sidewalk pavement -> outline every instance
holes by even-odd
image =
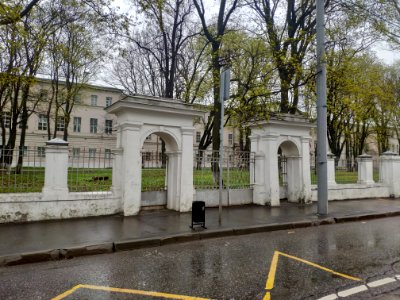
[[[400,199],[365,199],[361,200],[335,201],[329,202],[329,215],[324,217],[318,217],[316,204],[303,205],[283,202],[280,207],[273,207],[250,205],[231,207],[224,207],[222,211],[222,224],[218,225],[218,208],[206,208],[206,229],[191,230],[191,213],[181,213],[169,210],[145,211],[136,216],[124,217],[119,215],[99,217],[26,223],[0,224],[0,266],[13,265],[41,261],[62,259],[85,255],[106,253],[143,247],[157,246],[172,243],[197,240],[214,237],[218,237],[297,228],[400,215]]]

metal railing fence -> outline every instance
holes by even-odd
[[[93,195],[100,196],[105,193],[96,193],[99,192],[109,191],[112,184],[112,176],[113,154],[109,149],[79,148],[69,149],[68,170],[68,188],[70,192],[93,192]]]
[[[342,159],[336,160],[335,158],[335,180],[337,184],[356,184],[358,181],[358,165],[357,160],[351,159]],[[313,154],[310,159],[311,184],[317,184],[317,170],[315,161],[315,157]],[[372,159],[373,165],[373,179],[375,182],[379,182],[379,159],[377,158]]]
[[[278,158],[278,162],[279,180],[280,186],[286,186],[287,184],[287,157],[279,155]]]
[[[142,159],[142,191],[161,191],[167,189],[167,173],[168,157],[166,154],[159,151],[147,151],[143,150],[141,153]]]
[[[224,151],[223,168],[223,182],[224,188],[235,189],[246,188],[250,188],[253,183],[254,177],[254,168],[255,158],[254,153],[245,151]],[[219,189],[219,151],[203,150],[196,150],[194,157],[194,172],[193,176],[194,180],[194,187],[197,189]]]
[[[12,149],[0,148],[0,193],[18,193],[37,192],[41,192],[44,185],[44,175],[45,171],[44,167],[45,159],[44,150],[40,147],[23,147],[19,149]]]

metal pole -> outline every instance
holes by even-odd
[[[226,69],[221,73],[220,78],[220,100],[221,106],[220,111],[221,115],[220,116],[221,120],[220,127],[220,136],[219,159],[219,217],[218,219],[220,226],[222,222],[222,208],[223,186],[223,182],[222,178],[223,174],[223,168],[224,148],[223,144],[224,136],[224,101],[229,99],[230,79],[230,70]]]
[[[324,8],[325,0],[316,0],[316,27],[317,49],[317,72],[316,76],[317,98],[317,169],[318,191],[318,209],[317,213],[320,215],[324,215],[328,214],[328,189],[327,166],[327,109],[326,98],[327,94],[326,89],[326,65],[325,42]]]

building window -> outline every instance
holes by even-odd
[[[96,156],[96,149],[94,148],[89,148],[89,158],[95,158]]]
[[[39,157],[45,157],[45,147],[37,147],[38,158]]]
[[[42,114],[40,114],[39,117],[38,126],[38,130],[47,130],[47,126],[48,122],[46,121],[48,121],[46,115]]]
[[[105,149],[105,159],[111,159],[111,149]]]
[[[200,143],[201,139],[201,132],[197,131],[196,134],[196,143]]]
[[[97,121],[99,121],[95,118],[90,118],[90,133],[97,133]]]
[[[76,104],[80,104],[81,102],[81,95],[80,94],[76,94],[75,96],[74,94],[74,103]]]
[[[19,150],[19,155],[25,157],[27,156],[27,152],[28,150],[27,146],[26,146],[21,147],[20,145]]]
[[[79,158],[80,156],[80,148],[73,148],[72,151],[73,158]]]
[[[228,135],[228,143],[229,145],[233,145],[233,134],[231,133],[229,134]]]
[[[108,134],[112,134],[112,127],[113,127],[112,125],[113,121],[111,120],[106,120],[105,123],[105,133]]]
[[[73,131],[76,132],[81,132],[81,117],[74,117],[73,124]]]
[[[10,127],[11,123],[11,113],[9,112],[4,112],[2,116],[3,121],[2,119],[4,125],[6,128]]]
[[[57,131],[61,131],[63,132],[65,128],[65,121],[64,117],[58,117],[57,120],[57,124],[56,129]]]
[[[91,106],[97,106],[97,97],[98,99],[97,95],[91,95]]]
[[[112,103],[112,97],[106,97],[106,107],[110,106]]]

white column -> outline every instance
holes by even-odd
[[[166,154],[168,158],[168,163],[167,186],[167,208],[173,210],[179,211],[180,207],[180,193],[181,179],[179,178],[179,174],[181,171],[181,151],[167,151]]]
[[[305,136],[301,138],[301,144],[302,142],[301,148],[301,153],[302,159],[301,157],[302,164],[301,169],[302,167],[302,180],[303,178],[302,187],[302,195],[304,203],[307,203],[311,201],[311,176],[310,155],[310,142],[311,138],[307,136]]]
[[[278,160],[277,155],[277,141],[278,135],[271,134],[264,137],[262,137],[263,143],[265,146],[265,162],[264,166],[265,170],[265,188],[266,196],[269,201],[271,206],[280,206],[279,187]]]
[[[114,196],[119,197],[121,197],[122,193],[122,186],[123,170],[122,165],[123,167],[123,149],[121,148],[117,148],[112,150],[113,155],[114,155],[113,159],[112,180],[112,185],[111,190]]]
[[[253,135],[249,137],[250,141],[250,149],[251,153],[256,153],[258,152],[257,143],[258,145],[258,136],[255,136]],[[255,184],[255,163],[256,162],[255,158],[252,164],[251,158],[251,154],[250,155],[250,169],[249,167],[250,175],[250,184]]]
[[[301,157],[287,157],[287,198],[289,202],[303,202],[302,178],[301,165]]]
[[[332,186],[336,185],[335,172],[335,158],[334,154],[330,153],[328,153],[327,156],[327,164],[328,186]]]
[[[139,123],[129,123],[127,122],[120,125],[121,127],[121,145],[123,149],[121,168],[121,190],[124,216],[136,215],[140,211],[141,203],[141,175],[142,171],[141,160],[141,154],[140,152],[142,147],[141,142],[140,130],[143,124]]]
[[[193,164],[194,157],[193,150],[193,139],[194,127],[188,127],[186,128],[181,128],[182,138],[182,151],[180,169],[180,174],[178,174],[178,179],[180,175],[180,198],[179,211],[183,212],[192,210],[191,209],[194,194],[193,181],[193,171],[194,173]]]
[[[383,153],[380,157],[380,182],[388,186],[391,197],[400,197],[400,157],[396,154],[390,151]]]
[[[265,154],[262,152],[257,152],[255,155],[255,167],[254,165],[255,171],[253,189],[253,202],[254,204],[265,205],[267,202],[266,194],[265,189]]]
[[[48,200],[64,200],[68,199],[68,142],[58,138],[56,138],[46,142],[45,175],[45,181],[44,186],[42,190],[42,195],[43,199]]]
[[[358,164],[358,183],[361,184],[373,184],[375,183],[373,179],[373,165],[372,156],[364,154],[357,157]]]

